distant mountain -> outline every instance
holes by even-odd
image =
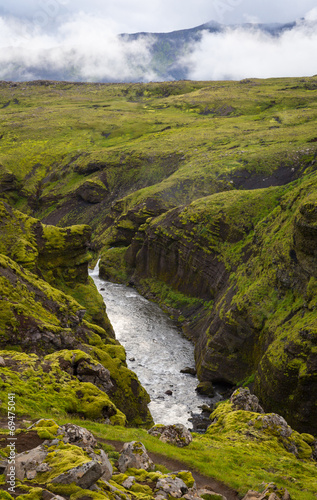
[[[193,28],[163,33],[140,32],[132,34],[121,34],[120,37],[126,41],[147,41],[152,44],[151,49],[152,56],[151,63],[151,70],[163,80],[180,80],[187,79],[188,73],[188,66],[179,62],[194,49],[195,45],[200,42],[204,33],[224,33],[230,30],[260,31],[268,34],[274,37],[278,37],[287,30],[291,30],[295,27],[297,23],[293,22],[285,24],[276,23],[264,24],[260,24],[249,23],[237,25],[224,25],[214,21],[209,22]]]
[[[109,43],[100,38],[100,44],[96,44],[96,38],[86,40],[84,45],[71,37],[60,38],[52,34],[50,46],[42,45],[32,38],[19,48],[9,45],[0,55],[0,80],[9,81],[53,80],[62,81],[101,82],[139,82],[185,80],[204,79],[242,79],[241,72],[224,64],[225,68],[214,76],[212,63],[210,63],[210,72],[192,72],[196,65],[202,67],[210,51],[211,56],[218,55],[218,59],[223,62],[221,53],[218,49],[218,36],[220,43],[228,34],[232,47],[238,47],[241,39],[240,32],[255,34],[254,41],[250,35],[250,44],[257,43],[260,48],[268,36],[275,40],[294,31],[298,39],[312,39],[311,35],[317,33],[317,22],[303,20],[287,23],[225,25],[212,21],[193,28],[163,33],[140,32],[131,34],[109,35]],[[214,38],[211,43],[203,38],[206,34]],[[315,74],[315,70],[309,67],[306,71],[307,74]],[[200,48],[204,53],[205,59],[199,60]],[[288,42],[293,38],[287,35]],[[291,42],[290,51],[294,47]]]

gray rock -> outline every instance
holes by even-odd
[[[157,495],[160,495],[167,499],[169,495],[175,498],[180,498],[188,492],[188,488],[186,484],[185,484],[183,480],[177,477],[174,478],[170,477],[164,477],[166,478],[161,478],[156,482]]]
[[[175,445],[179,447],[184,447],[188,445],[192,442],[192,436],[189,430],[182,424],[177,424],[165,426],[158,424],[151,428],[148,432],[149,434],[159,438],[163,442],[167,442]]]
[[[122,486],[126,489],[130,489],[135,482],[135,477],[133,476],[129,476],[122,484]]]
[[[100,463],[100,464],[102,468],[102,474],[101,479],[105,481],[109,481],[111,479],[113,472],[113,468],[111,463],[108,458],[107,454],[101,448],[100,453],[89,453],[89,456],[94,460]]]
[[[127,469],[131,468],[142,469],[149,471],[154,470],[155,467],[154,464],[148,455],[146,450],[144,446],[141,442],[134,441],[129,443],[125,443],[121,452],[118,463],[118,468],[120,472],[124,473]]]
[[[90,488],[95,482],[101,478],[102,474],[102,468],[100,463],[92,460],[80,466],[71,469],[66,472],[61,474],[53,479],[51,483],[69,484],[74,483],[78,486],[84,489]]]
[[[255,395],[251,394],[249,388],[239,388],[233,393],[230,399],[234,410],[241,410],[255,412],[260,413],[264,413],[264,409],[260,406],[258,398]]]
[[[100,364],[94,364],[88,361],[83,359],[79,363],[77,367],[76,375],[79,380],[83,382],[89,382],[95,385],[102,390],[108,394],[113,388],[113,383],[111,382],[110,371]]]
[[[0,356],[0,367],[5,367],[6,365],[4,358]]]
[[[220,494],[215,492],[208,489],[199,489],[197,492],[198,497],[201,498],[205,499],[206,498],[208,499],[212,495],[213,500],[226,500],[228,499],[224,496]]]
[[[251,490],[250,489],[242,500],[291,500],[290,494],[289,494],[288,490],[283,488],[279,489],[274,483],[270,483],[266,485],[265,490],[261,493]]]
[[[180,373],[187,374],[189,374],[193,376],[196,376],[197,373],[195,368],[188,367],[184,367],[186,368],[180,370]]]
[[[271,414],[266,414],[262,416],[257,417],[256,421],[261,421],[263,429],[269,429],[273,435],[278,435],[284,438],[290,437],[293,432],[292,428],[288,425],[285,419],[281,416],[272,412]]]
[[[48,453],[45,449],[43,445],[39,445],[39,446],[29,451],[18,454],[15,456],[16,479],[22,480],[29,475],[34,471],[36,476],[36,470],[39,465],[44,461]],[[5,474],[9,473],[8,465],[5,470]]]
[[[92,451],[97,446],[97,442],[95,438],[90,431],[85,428],[78,426],[74,424],[67,423],[67,424],[60,427],[60,433],[64,433],[63,442],[73,444],[80,447],[86,451]]]

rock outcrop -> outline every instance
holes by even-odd
[[[165,425],[156,424],[155,426],[149,429],[148,433],[154,436],[159,438],[162,442],[166,442],[175,445],[179,447],[184,447],[189,445],[192,441],[192,436],[190,432],[183,424]]]
[[[148,455],[144,446],[141,442],[132,441],[134,442],[126,443],[124,444],[121,453],[118,463],[118,468],[120,472],[124,473],[128,469],[132,468],[141,469],[148,471],[154,470],[154,464]]]

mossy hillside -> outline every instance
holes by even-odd
[[[138,379],[126,366],[123,348],[115,345],[113,330],[106,315],[103,302],[87,272],[87,248],[90,229],[86,226],[59,228],[44,226],[38,221],[22,214],[1,203],[3,228],[1,244],[1,249],[17,260],[17,262],[0,253],[1,312],[0,317],[0,344],[3,349],[14,349],[18,351],[35,352],[42,357],[51,352],[67,349],[77,349],[88,352],[98,349],[103,352],[102,361],[111,363],[111,376],[114,382],[113,395],[121,404],[123,411],[127,410],[129,423],[142,424],[149,425],[153,422],[147,409],[148,395],[140,386]],[[16,250],[21,241],[26,249],[33,248],[32,260],[26,261],[27,250],[20,255]],[[30,264],[33,272],[21,266],[26,262]],[[92,385],[88,398],[94,398]],[[96,413],[101,413],[96,404]],[[118,355],[118,363],[113,362]],[[109,355],[106,349],[109,342]]]
[[[1,301],[2,305],[1,312],[1,342],[3,347],[10,343],[28,349],[32,349],[32,331],[36,330],[42,333],[46,331],[51,332],[51,337],[67,334],[75,336],[80,322],[78,314],[82,307],[71,297],[52,287],[46,282],[38,278],[38,276],[24,269],[6,256],[1,255],[0,259]],[[34,348],[41,351],[41,344],[34,340]]]
[[[110,345],[105,347],[101,346],[94,346],[92,351],[94,358],[100,361],[110,372],[112,381],[114,385],[114,389],[111,393],[111,397],[117,406],[127,417],[129,425],[139,427],[149,428],[153,424],[153,420],[147,406],[150,401],[149,396],[143,387],[141,386],[135,373],[127,368],[125,360],[125,352],[123,346]]]
[[[0,410],[3,415],[7,412],[7,396],[8,392],[16,393],[16,416],[21,417],[27,415],[34,419],[40,415],[44,417],[63,417],[76,415],[87,419],[103,421],[108,418],[115,424],[125,425],[126,417],[115,405],[107,394],[91,383],[81,381],[64,368],[67,355],[74,357],[74,352],[70,351],[56,355],[49,355],[41,358],[35,354],[30,354],[1,351],[1,355],[7,365],[1,369],[2,376],[1,395],[2,404]],[[77,351],[79,356],[85,356],[94,364],[94,359],[80,351]]]
[[[255,374],[255,391],[259,394],[266,409],[282,413],[295,428],[315,433],[316,411],[316,373],[315,365],[316,341],[315,336],[316,268],[314,262],[315,250],[316,174],[312,173],[290,185],[253,191],[232,191],[211,196],[194,202],[188,206],[174,209],[152,220],[139,231],[125,254],[132,278],[143,291],[164,300],[164,287],[188,297],[188,303],[174,302],[187,333],[196,340],[196,361],[199,377],[203,380],[224,381],[233,385]],[[201,305],[195,303],[195,299],[201,299]],[[193,307],[186,310],[191,301]]]
[[[159,84],[108,85],[90,84],[65,84],[54,82],[15,84],[1,83],[2,101],[7,105],[0,110],[2,119],[2,132],[0,161],[4,170],[16,176],[18,185],[23,180],[23,189],[16,191],[18,197],[17,206],[35,212],[41,219],[65,225],[72,223],[91,223],[94,229],[107,228],[103,212],[109,212],[112,202],[143,188],[145,198],[155,194],[177,205],[225,189],[246,181],[244,172],[261,174],[257,182],[263,185],[263,179],[283,167],[289,176],[298,175],[298,170],[309,166],[314,153],[316,103],[315,78],[299,79],[278,79],[235,82],[173,82],[161,85],[165,90],[158,91]],[[85,196],[87,183],[104,190],[99,200]],[[286,179],[270,180],[275,183]]]
[[[11,208],[8,204],[0,202],[1,236],[0,251],[22,266],[32,271],[43,278],[55,288],[60,289],[77,300],[86,311],[85,319],[93,323],[97,323],[105,329],[109,338],[115,336],[106,313],[102,298],[95,288],[87,273],[87,269],[91,256],[89,250],[91,231],[89,227],[81,225],[64,228],[57,228],[53,226],[42,225],[40,221]]]

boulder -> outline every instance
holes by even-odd
[[[266,485],[265,490],[261,493],[251,490],[250,489],[242,500],[291,500],[290,494],[289,494],[288,490],[283,488],[279,489],[274,483],[270,483]]]
[[[232,395],[230,399],[234,410],[241,410],[255,412],[260,413],[264,413],[264,409],[260,406],[258,398],[255,395],[251,394],[249,388],[238,388]]]
[[[197,492],[198,497],[203,499],[206,500],[227,500],[226,497],[220,494],[215,492],[208,489],[199,489]]]
[[[97,446],[97,442],[95,438],[90,431],[85,428],[76,425],[74,424],[68,423],[60,427],[60,431],[64,434],[63,438],[63,442],[73,444],[80,447],[86,451],[92,451]]]
[[[204,382],[200,382],[197,387],[196,390],[199,394],[204,395],[209,397],[213,397],[215,393],[214,388],[212,382],[206,381],[202,381]]]
[[[133,476],[128,476],[126,480],[122,482],[122,486],[126,489],[130,489],[133,485],[135,482],[135,477]]]
[[[158,424],[149,429],[148,433],[154,436],[159,438],[161,441],[170,443],[175,445],[179,447],[184,447],[190,444],[192,440],[192,436],[189,430],[182,424],[177,424],[165,426]]]
[[[55,477],[51,482],[54,484],[69,484],[74,483],[78,486],[84,489],[90,488],[94,483],[100,479],[103,474],[101,464],[98,462],[93,460],[71,469]]]
[[[171,477],[164,477],[159,479],[156,484],[156,489],[158,490],[156,494],[162,496],[167,499],[171,496],[175,498],[180,498],[188,492],[188,488],[184,481],[176,476],[175,478]]]
[[[43,445],[40,445],[28,451],[16,455],[15,460],[15,465],[16,479],[23,481],[25,478],[32,479],[34,478],[37,472],[37,469],[47,457],[48,453]],[[9,470],[9,465],[6,466],[5,474],[8,474]]]
[[[118,470],[123,473],[130,468],[143,469],[147,471],[152,471],[155,467],[153,462],[148,455],[145,446],[140,442],[135,441],[124,444],[119,458],[118,465]]]
[[[108,458],[107,454],[103,451],[105,450],[100,449],[98,454],[94,453],[89,453],[89,456],[94,460],[100,463],[102,470],[102,474],[101,479],[105,481],[109,481],[111,479],[113,472],[113,468],[111,463]]]

